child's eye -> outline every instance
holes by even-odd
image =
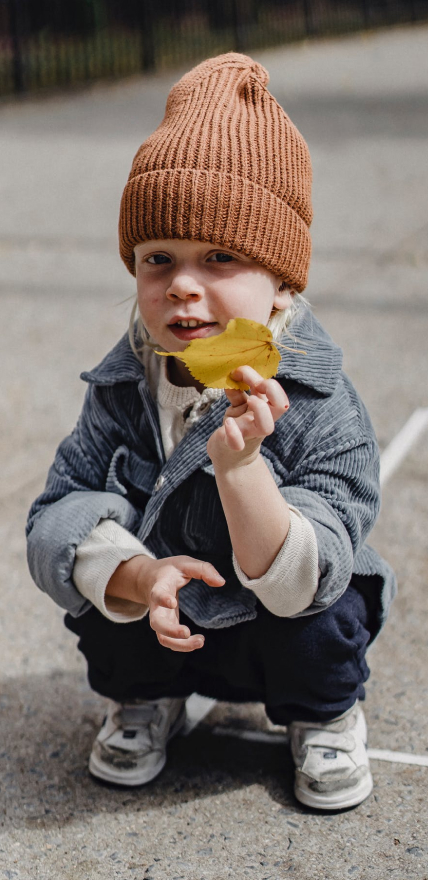
[[[231,254],[223,252],[216,252],[209,257],[209,260],[212,261],[223,263],[230,262],[234,260],[234,258]]]
[[[149,263],[158,265],[170,262],[170,258],[166,255],[161,253],[156,253],[158,254],[152,254],[152,255],[148,257],[147,262]]]

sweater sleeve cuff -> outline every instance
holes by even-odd
[[[236,575],[243,586],[253,591],[265,607],[274,614],[281,617],[290,617],[310,607],[317,590],[320,573],[318,566],[318,550],[315,532],[309,520],[304,517],[298,509],[290,506],[290,527],[284,543],[267,572],[259,578],[249,579],[242,570],[233,553],[233,563]]]
[[[107,618],[118,623],[127,623],[141,619],[147,614],[148,608],[142,604],[113,597],[106,597],[105,593],[108,582],[119,564],[137,555],[145,555],[154,558],[152,553],[134,536],[112,519],[102,519],[84,542],[78,546],[73,571],[73,580],[80,593],[86,598]]]

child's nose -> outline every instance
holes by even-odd
[[[187,272],[181,272],[175,274],[167,290],[167,297],[173,300],[177,298],[184,300],[189,299],[198,300],[203,296],[204,290],[203,286],[199,282],[197,278],[194,274]]]

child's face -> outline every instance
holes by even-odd
[[[289,302],[289,294],[278,290],[281,281],[265,268],[246,256],[210,243],[176,239],[143,242],[135,247],[135,262],[139,311],[144,325],[154,340],[167,351],[182,351],[192,339],[221,334],[231,318],[240,317],[267,324],[273,308],[285,308]],[[182,379],[188,381],[187,370],[181,361],[175,361],[175,372],[183,373]],[[188,326],[188,322],[197,322],[196,326]]]

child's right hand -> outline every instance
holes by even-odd
[[[113,595],[119,598],[135,601],[149,606],[150,626],[156,632],[159,643],[175,651],[188,652],[203,647],[204,637],[200,634],[191,635],[189,628],[179,623],[178,591],[193,578],[202,580],[210,586],[219,587],[226,582],[212,564],[187,556],[166,557],[158,560],[143,556],[136,556],[118,566],[107,587],[106,595]]]

